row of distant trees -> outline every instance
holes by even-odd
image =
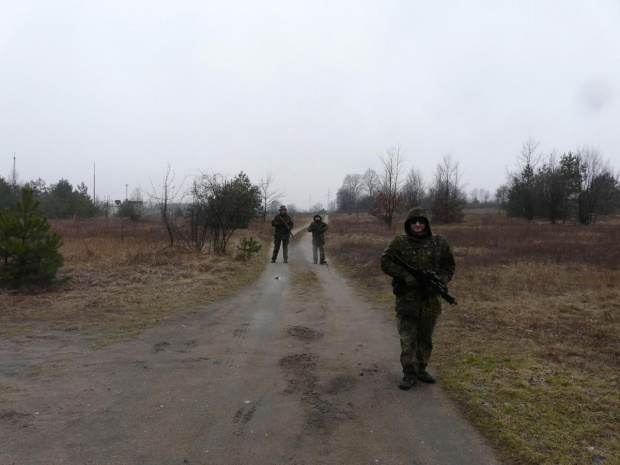
[[[560,155],[555,151],[544,157],[538,150],[539,142],[531,139],[523,144],[518,167],[514,172],[509,173],[507,183],[497,189],[496,198],[498,202],[506,211],[509,216],[525,218],[530,221],[536,218],[544,218],[552,223],[574,221],[586,225],[591,224],[597,216],[608,215],[620,210],[620,184],[619,177],[598,150],[586,147],[581,148],[573,152],[567,152]]]
[[[15,179],[6,179],[0,175],[0,208],[14,208],[17,200],[21,198],[22,187],[32,189],[34,197],[39,203],[39,207],[47,218],[54,219],[70,219],[76,216],[83,218],[92,218],[98,216],[108,216],[113,210],[116,216],[136,221],[150,214],[159,214],[157,210],[158,199],[164,195],[157,189],[165,189],[165,186],[152,186],[147,190],[137,187],[130,193],[128,198],[122,201],[118,200],[114,201],[114,210],[109,202],[97,202],[88,193],[88,187],[82,182],[74,188],[69,181],[62,179],[56,183],[48,185],[41,178],[24,183],[19,182]],[[274,187],[275,178],[268,172],[254,187],[253,192],[259,199],[255,215],[265,221],[266,215],[278,211],[278,206],[283,194]],[[192,188],[177,190],[171,184],[168,188],[174,190],[174,198],[170,205],[182,203],[193,195]],[[169,168],[164,180],[165,185],[173,179]],[[224,176],[217,174],[217,184],[228,182]],[[188,184],[194,183],[199,179],[205,179],[206,175],[201,174]],[[294,205],[290,205],[288,210],[294,213],[296,209]],[[182,188],[187,184],[186,179],[181,184]],[[183,209],[183,205],[175,207]]]
[[[189,180],[175,181],[175,176],[169,165],[160,185],[153,184],[147,189],[135,188],[130,197],[117,205],[116,216],[138,221],[147,213],[159,216],[162,225],[168,235],[170,248],[200,251],[207,247],[217,253],[224,253],[234,230],[247,227],[250,221],[258,216],[265,220],[267,214],[279,200],[282,195],[273,187],[274,179],[269,173],[255,185],[243,171],[231,178],[212,173],[203,173]],[[9,182],[0,176],[0,209],[15,210],[24,189],[29,191],[44,216],[51,219],[89,218],[108,213],[107,204],[96,205],[88,194],[87,187],[82,183],[75,188],[65,179],[48,187],[42,179],[21,184]]]
[[[509,216],[526,218],[529,222],[536,218],[546,219],[553,223],[571,221],[587,224],[592,223],[597,216],[610,214],[620,210],[620,178],[598,151],[587,147],[559,155],[555,151],[545,158],[538,150],[539,142],[530,139],[523,143],[516,170],[508,173],[507,182],[497,189],[494,198],[488,190],[475,188],[466,193],[459,164],[451,155],[446,155],[436,167],[432,181],[426,182],[418,168],[413,167],[407,172],[405,167],[406,155],[400,147],[389,148],[380,158],[382,168],[380,172],[368,168],[364,174],[347,174],[337,192],[335,210],[345,213],[369,212],[391,227],[395,216],[419,205],[430,209],[434,221],[442,224],[463,221],[465,208],[498,207],[503,208]]]
[[[13,208],[21,195],[22,188],[29,188],[33,193],[34,199],[38,201],[41,209],[47,218],[54,219],[62,219],[71,218],[75,215],[86,218],[94,217],[101,213],[89,195],[87,186],[83,182],[74,188],[67,180],[63,179],[54,184],[48,185],[41,179],[21,184],[10,182],[0,175],[0,208]]]
[[[350,213],[369,212],[391,227],[395,216],[415,206],[425,206],[431,210],[434,221],[442,223],[459,222],[463,219],[467,199],[458,162],[450,155],[444,156],[441,162],[437,165],[432,182],[426,183],[420,171],[414,166],[406,173],[406,153],[399,147],[392,147],[380,156],[382,170],[378,172],[368,168],[364,174],[349,174],[345,176],[342,186],[338,189],[336,197],[336,211]]]
[[[138,222],[147,213],[158,216],[168,235],[170,248],[199,251],[207,247],[217,253],[224,253],[234,230],[247,227],[250,221],[259,215],[264,220],[282,195],[273,187],[274,179],[269,173],[254,186],[248,176],[242,172],[231,178],[211,173],[204,173],[189,180],[177,181],[169,166],[160,185],[153,184],[147,189],[135,188],[131,195],[117,206],[116,215]],[[107,205],[101,204],[97,205],[88,194],[87,188],[83,182],[75,188],[66,180],[47,186],[42,179],[21,184],[0,177],[0,209],[15,210],[23,189],[29,190],[36,201],[43,216],[52,219],[90,218],[107,214],[109,210]]]
[[[151,185],[151,190],[144,193],[158,213],[169,240],[166,249],[202,252],[206,247],[218,254],[223,254],[232,235],[238,229],[247,228],[251,220],[261,214],[265,220],[266,210],[263,196],[269,194],[269,199],[274,200],[274,192],[270,187],[273,180],[269,175],[267,189],[261,189],[261,185],[254,185],[243,171],[230,179],[219,174],[204,173],[194,178],[184,188],[185,180],[176,188],[174,176],[169,166],[160,186]],[[79,214],[84,217],[94,216],[100,211],[91,200],[83,183],[75,191],[68,182],[63,180],[47,189],[42,181],[18,186],[16,182],[9,183],[0,177],[0,286],[7,285],[17,287],[27,284],[51,284],[56,282],[56,273],[63,263],[63,259],[59,252],[61,241],[60,235],[49,233],[50,225],[47,218],[67,218]],[[118,207],[118,214],[135,220],[139,219],[143,203],[141,199],[127,199]],[[252,238],[243,240],[244,257],[258,250],[260,246]],[[131,197],[142,197],[139,189]]]

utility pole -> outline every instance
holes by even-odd
[[[126,184],[126,199],[124,200],[128,200],[128,184]]]
[[[97,204],[96,203],[96,165],[94,162],[93,167],[93,203]]]
[[[327,198],[327,209],[329,212],[330,206],[330,190],[328,187]]]
[[[15,151],[14,153],[13,164],[13,168],[11,178],[11,182],[14,193],[16,194],[17,188],[17,179],[16,164],[16,160]]]

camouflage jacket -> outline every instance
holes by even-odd
[[[324,234],[328,229],[328,224],[322,221],[316,223],[313,221],[310,225],[307,230],[312,233],[312,240],[313,244],[322,246],[325,245],[325,238]]]
[[[274,237],[281,238],[288,238],[292,229],[294,224],[292,220],[288,214],[283,215],[279,214],[274,217],[271,223],[273,227],[275,227]]]
[[[455,261],[447,240],[442,236],[432,234],[429,223],[427,236],[417,237],[413,234],[408,233],[397,236],[386,248],[381,258],[381,268],[387,275],[403,280],[410,276],[408,272],[394,262],[394,257],[397,253],[408,263],[413,266],[434,271],[439,275],[445,284],[451,280],[455,271]],[[396,312],[407,315],[416,316],[435,316],[441,314],[441,297],[431,290],[428,291],[428,298],[423,300],[421,291],[416,279],[410,279],[403,296],[396,296]],[[425,216],[424,210],[416,210],[414,215],[410,213],[404,229],[408,232],[408,223],[412,216]],[[424,214],[420,215],[420,211]]]

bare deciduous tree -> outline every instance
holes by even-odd
[[[507,207],[508,214],[512,216],[523,217],[530,221],[534,218],[537,205],[535,169],[543,155],[537,151],[540,142],[530,138],[522,144],[522,148],[519,160],[519,171],[509,174],[510,178]]]
[[[491,195],[490,191],[482,188],[474,188],[469,191],[468,199],[469,203],[475,206],[482,206],[486,205],[490,201]]]
[[[417,168],[412,168],[409,173],[404,183],[403,190],[403,196],[408,208],[411,208],[422,204],[425,197],[425,183],[421,173]]]
[[[461,173],[459,169],[459,164],[453,160],[452,155],[445,155],[441,163],[437,165],[434,182],[430,189],[431,207],[434,222],[449,223],[462,221],[464,217],[464,210],[466,203],[466,197],[461,180]]]
[[[322,202],[318,202],[314,204],[313,204],[310,209],[310,212],[317,214],[323,211],[325,207],[324,206]]]
[[[288,204],[287,207],[287,212],[293,221],[295,217],[298,212],[298,210],[295,204]]]
[[[378,174],[377,174],[375,170],[368,168],[362,177],[362,180],[365,192],[369,197],[374,198],[377,192],[380,187],[380,178]]]
[[[480,196],[481,194],[481,199],[482,201],[485,205],[489,203],[491,199],[491,193],[489,190],[485,189],[481,189]]]
[[[272,188],[272,185],[275,180],[270,172],[267,172],[265,178],[261,178],[258,185],[260,190],[261,202],[261,213],[263,222],[265,222],[268,211],[271,205],[278,203],[283,194],[276,190]]]
[[[177,188],[174,184],[175,173],[171,171],[171,167],[168,163],[166,172],[163,177],[162,184],[156,188],[151,179],[151,191],[147,192],[143,190],[148,197],[155,203],[159,212],[163,227],[167,232],[169,240],[169,247],[174,247],[177,228],[176,215],[178,217],[179,209],[174,209],[172,204],[182,196],[182,189],[185,179],[180,184]]]
[[[495,199],[496,203],[498,203],[500,207],[505,208],[508,200],[508,193],[509,189],[508,186],[504,184],[497,188],[495,194]]]
[[[578,219],[581,224],[591,224],[594,220],[595,215],[602,201],[602,195],[607,189],[610,180],[614,179],[613,173],[609,166],[608,162],[604,160],[600,152],[596,149],[584,147],[578,150],[576,155],[579,160],[580,176],[580,181],[578,185]]]
[[[181,231],[185,241],[194,251],[199,252],[203,250],[206,244],[210,243],[212,239],[212,235],[210,225],[210,219],[208,210],[207,199],[204,194],[204,190],[199,178],[192,181],[191,196],[191,201],[185,210],[183,216],[183,225]]]
[[[359,218],[359,212],[360,198],[363,188],[363,179],[362,175],[356,174],[349,174],[344,177],[343,183],[337,194],[337,198],[344,208],[350,213],[356,212],[357,218]]]
[[[389,228],[392,227],[394,216],[402,198],[401,193],[401,189],[403,182],[402,173],[406,156],[400,147],[400,145],[386,150],[385,156],[379,156],[384,170],[380,176],[380,190],[384,197],[383,206],[383,217]]]

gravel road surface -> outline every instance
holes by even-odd
[[[303,465],[320,464],[497,465],[493,451],[449,401],[442,390],[440,377],[436,385],[419,384],[407,392],[396,388],[400,377],[399,344],[395,327],[383,312],[357,297],[331,267],[312,264],[309,234],[301,234],[291,244],[289,264],[270,264],[259,280],[228,299],[202,307],[196,314],[164,324],[141,334],[135,341],[117,343],[97,351],[79,337],[63,333],[39,334],[28,342],[0,341],[0,464],[142,464]]]

